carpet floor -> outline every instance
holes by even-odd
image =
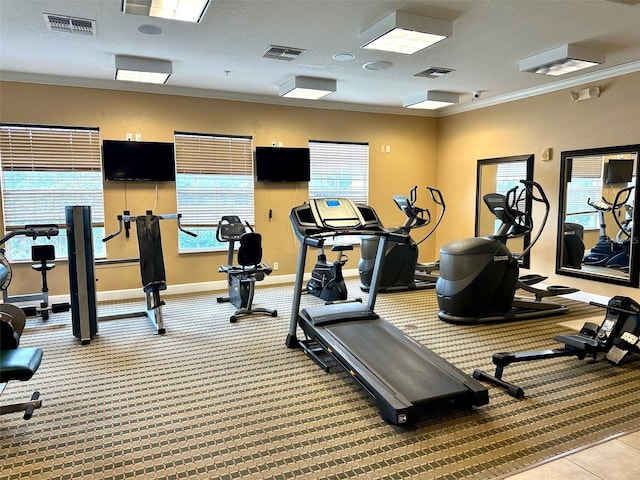
[[[524,388],[527,396],[516,400],[497,387],[490,387],[490,404],[469,410],[435,409],[423,420],[409,429],[385,424],[371,399],[342,371],[326,373],[302,353],[285,347],[291,308],[292,285],[257,286],[254,305],[278,309],[279,316],[241,317],[236,324],[228,323],[234,306],[215,302],[219,292],[164,296],[165,335],[155,335],[150,323],[143,317],[100,322],[98,335],[86,346],[72,336],[70,314],[56,313],[45,323],[38,319],[29,319],[20,346],[39,346],[44,352],[42,364],[30,382],[10,382],[2,397],[2,403],[27,400],[33,390],[40,390],[44,406],[27,422],[18,413],[0,418],[0,479],[181,479],[290,478],[335,479],[351,478],[488,479],[498,477],[543,460],[640,426],[640,379],[637,361],[614,367],[606,361],[591,364],[571,357],[509,366],[504,376]],[[559,323],[597,315],[604,319],[604,310],[566,299],[570,312],[562,316],[497,325],[461,326],[439,322],[434,290],[379,294],[376,311],[403,331],[469,374],[477,367],[492,371],[491,355],[498,351],[534,350],[559,346],[551,340],[555,334],[571,332]],[[143,301],[100,304],[100,315],[140,309]],[[365,298],[354,278],[350,280],[350,293]],[[316,297],[303,296],[303,306],[320,304]]]

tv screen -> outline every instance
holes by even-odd
[[[310,179],[310,148],[274,147],[256,147],[255,157],[256,179],[259,182],[308,182]]]
[[[175,167],[174,144],[167,142],[151,142],[103,140],[103,172],[105,181],[175,181]]]
[[[606,182],[607,184],[628,183],[632,181],[633,169],[633,159],[610,159],[607,165],[607,173]]]

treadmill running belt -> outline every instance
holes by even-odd
[[[385,320],[335,323],[321,328],[316,327],[316,334],[320,336],[328,335],[334,338],[330,344],[335,347],[338,343],[352,356],[365,366],[378,378],[390,388],[415,405],[458,396],[466,396],[471,392],[459,378],[452,377],[452,371],[457,369],[431,351],[413,342],[404,335],[395,332],[396,328]]]

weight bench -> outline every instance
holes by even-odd
[[[39,367],[43,353],[41,349],[37,348],[19,348],[19,336],[9,322],[0,318],[0,340],[1,344],[0,357],[0,396],[9,382],[14,380],[25,381],[30,380]],[[0,405],[0,415],[25,411],[23,418],[27,420],[31,418],[35,409],[41,408],[42,402],[39,398],[40,393],[36,390],[32,395],[31,400],[26,402],[4,405]]]

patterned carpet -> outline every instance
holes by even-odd
[[[216,304],[216,293],[165,297],[165,336],[156,336],[145,318],[136,318],[101,322],[99,334],[89,345],[82,345],[71,335],[70,314],[55,314],[45,325],[39,320],[29,320],[21,346],[39,346],[45,351],[41,367],[31,381],[9,383],[1,402],[26,400],[34,389],[40,391],[44,406],[27,422],[18,414],[0,418],[0,479],[72,479],[289,478],[332,479],[353,478],[492,479],[612,435],[638,427],[640,378],[635,362],[615,368],[605,361],[590,365],[570,357],[509,367],[504,376],[524,387],[527,397],[518,400],[491,386],[489,405],[473,410],[434,410],[425,420],[408,429],[383,423],[373,402],[342,372],[325,373],[299,351],[287,349],[284,344],[288,328],[292,286],[257,286],[255,305],[278,308],[279,317],[246,317],[231,325],[228,320],[234,309],[230,304]],[[557,322],[602,315],[604,310],[567,300],[572,312],[560,317],[492,326],[456,326],[438,321],[434,290],[389,293],[378,296],[377,312],[469,374],[477,367],[491,370],[491,355],[497,351],[515,351],[553,347],[552,335],[570,331]],[[100,314],[140,309],[140,302],[101,305]],[[366,297],[350,279],[350,294]],[[319,303],[315,297],[303,297],[303,306]]]

